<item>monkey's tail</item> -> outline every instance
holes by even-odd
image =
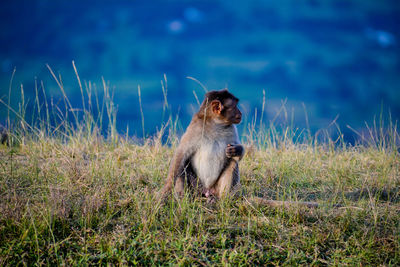
[[[262,198],[260,197],[256,197],[252,197],[246,198],[247,201],[254,205],[259,206],[280,207],[288,208],[291,207],[295,207],[304,206],[310,208],[316,208],[319,206],[317,202],[307,202],[287,201],[280,201]]]

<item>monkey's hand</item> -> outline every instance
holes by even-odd
[[[228,158],[239,157],[241,159],[244,153],[244,149],[242,145],[238,144],[228,144],[225,151]]]

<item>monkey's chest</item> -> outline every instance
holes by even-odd
[[[218,179],[220,175],[226,159],[225,150],[228,143],[220,141],[216,141],[211,143],[210,142],[202,144],[198,150],[195,154],[192,159],[192,164],[198,177],[206,189],[207,188],[211,188]]]

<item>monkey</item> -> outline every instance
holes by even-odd
[[[217,199],[221,199],[230,195],[237,196],[240,190],[239,161],[243,158],[245,151],[244,147],[240,143],[237,131],[236,124],[240,123],[242,118],[242,114],[238,107],[239,98],[237,98],[226,89],[218,91],[211,91],[207,92],[198,112],[193,117],[190,123],[182,137],[174,155],[172,159],[165,184],[163,188],[159,193],[159,198],[164,199],[172,190],[177,198],[182,198],[184,194],[185,186],[192,192],[206,197],[208,202],[213,202]],[[254,197],[245,198],[250,204],[274,207],[289,207],[299,205],[311,208],[318,207],[318,203],[312,202],[276,201],[254,196]]]
[[[193,117],[180,141],[172,160],[165,185],[161,192],[161,196],[164,196],[173,190],[176,196],[180,198],[183,196],[185,187],[187,187],[193,192],[205,196],[209,201],[222,198],[226,196],[239,188],[240,184],[239,167],[239,162],[242,158],[244,154],[244,148],[240,143],[237,131],[236,124],[240,123],[242,118],[242,114],[238,107],[239,98],[237,98],[226,89],[218,91],[211,91],[207,92],[198,112]]]

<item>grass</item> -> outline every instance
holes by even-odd
[[[317,201],[321,206],[315,210],[302,207],[272,208],[252,205],[244,199],[228,199],[211,205],[202,199],[194,199],[187,195],[179,202],[172,198],[164,205],[158,205],[154,195],[161,187],[166,176],[170,159],[177,144],[176,123],[171,114],[158,135],[137,141],[117,134],[115,128],[116,112],[109,86],[104,81],[102,99],[87,84],[83,86],[78,78],[82,91],[82,110],[73,109],[59,81],[64,107],[35,101],[34,118],[28,123],[23,98],[18,108],[13,108],[6,102],[2,101],[14,115],[13,123],[9,124],[9,146],[0,145],[0,265],[133,265],[388,265],[400,265],[400,159],[397,145],[398,137],[396,124],[368,127],[369,138],[360,134],[362,142],[352,146],[343,143],[341,137],[333,141],[327,133],[312,137],[308,130],[302,131],[270,121],[268,127],[253,119],[243,137],[248,151],[240,165],[243,190],[247,196],[257,195],[279,200]],[[55,79],[61,80],[51,71]]]

